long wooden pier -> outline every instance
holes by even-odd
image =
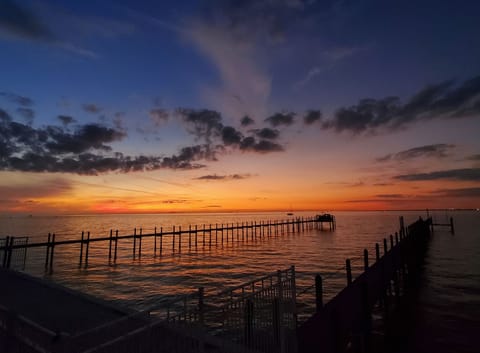
[[[423,260],[430,234],[432,219],[420,220],[403,229],[403,219],[402,218],[400,232],[390,236],[390,249],[386,237],[383,242],[383,257],[380,253],[381,245],[377,243],[375,247],[375,262],[370,264],[368,251],[364,249],[364,272],[353,281],[352,276],[350,259],[346,259],[345,267],[346,271],[346,287],[324,306],[322,296],[323,289],[321,275],[316,276],[316,313],[298,329],[299,353],[305,353],[322,352],[326,353],[343,352],[372,352],[372,313],[375,306],[380,306],[384,316],[388,316],[392,306],[398,305],[403,295],[408,291],[409,285],[416,279]]]
[[[4,244],[0,243],[0,255],[3,251],[1,267],[10,269],[13,259],[17,258],[17,261],[27,261],[27,249],[34,248],[45,248],[45,269],[49,270],[53,269],[55,250],[60,246],[79,245],[79,254],[78,261],[79,267],[87,268],[89,260],[91,243],[108,243],[108,264],[115,264],[117,260],[119,251],[118,246],[122,240],[133,240],[132,249],[132,255],[134,259],[142,256],[142,241],[146,238],[153,238],[153,256],[162,255],[167,251],[173,253],[205,247],[217,246],[226,244],[253,241],[258,238],[273,237],[289,233],[297,233],[314,228],[323,229],[323,222],[329,224],[330,230],[334,230],[336,226],[335,217],[331,215],[311,217],[301,217],[292,219],[242,222],[224,224],[190,225],[186,228],[181,226],[173,226],[170,230],[166,230],[162,227],[155,227],[153,232],[145,233],[142,228],[135,228],[132,234],[121,235],[118,230],[110,230],[109,235],[105,237],[92,237],[90,232],[82,232],[79,239],[68,239],[58,240],[55,233],[49,233],[46,242],[29,242],[28,237],[17,237],[9,236],[5,238]]]

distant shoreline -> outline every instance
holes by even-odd
[[[61,217],[98,216],[143,215],[156,215],[199,214],[247,214],[278,213],[283,213],[292,212],[294,217],[296,213],[304,213],[308,212],[317,213],[323,213],[323,210],[296,210],[292,211],[282,210],[225,210],[223,211],[195,211],[191,212],[183,211],[147,212],[131,212],[127,213],[123,212],[115,213],[116,212],[106,213],[76,213],[54,214],[32,214],[26,213],[4,214],[0,214],[0,218],[20,218],[43,217]],[[360,213],[375,212],[452,212],[479,211],[479,209],[473,208],[437,208],[431,209],[390,209],[368,210],[358,210],[354,209],[342,210],[328,210],[329,213],[344,212],[356,212]]]

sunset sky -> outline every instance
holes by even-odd
[[[317,211],[385,209],[480,208],[480,1],[288,0],[123,1],[0,0],[0,214],[70,214],[108,212],[213,212],[243,210],[313,210]]]

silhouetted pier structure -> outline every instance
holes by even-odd
[[[322,277],[318,274],[315,279],[316,297],[316,313],[298,328],[298,332],[299,353],[307,353],[320,352],[328,353],[341,352],[371,352],[378,348],[372,349],[372,329],[373,325],[372,314],[376,308],[383,316],[384,321],[389,317],[393,307],[399,304],[403,297],[409,290],[409,285],[415,282],[418,276],[424,257],[429,239],[432,222],[431,218],[424,220],[420,219],[406,228],[403,227],[403,218],[400,218],[401,225],[400,232],[390,236],[389,242],[385,237],[383,243],[383,256],[381,256],[381,244],[375,243],[375,260],[372,265],[366,248],[363,256],[364,266],[364,272],[355,279],[352,278],[351,259],[346,259],[345,267],[346,271],[346,287],[324,306],[323,299]]]
[[[393,320],[393,309],[399,306],[405,296],[410,291],[411,283],[416,283],[427,247],[432,221],[420,219],[406,228],[400,217],[400,231],[383,239],[383,243],[376,243],[374,256],[365,249],[361,258],[363,272],[355,279],[352,270],[352,258],[346,259],[342,274],[346,287],[328,302],[324,303],[324,278],[319,274],[312,279],[316,305],[312,315],[304,323],[299,323],[297,299],[300,295],[296,282],[297,275],[294,267],[273,273],[239,286],[206,296],[203,288],[159,306],[154,306],[144,311],[130,313],[118,312],[104,324],[92,323],[89,329],[82,321],[97,313],[97,308],[91,303],[85,303],[81,296],[70,295],[71,290],[43,289],[45,305],[38,306],[21,297],[10,295],[10,303],[0,294],[0,351],[36,353],[45,352],[63,353],[200,352],[264,353],[357,352],[382,351],[372,341],[372,332],[376,323],[373,316],[383,315],[383,321]],[[69,327],[83,326],[76,330],[62,328],[62,322],[69,314],[72,307],[73,322],[63,323]],[[11,270],[0,270],[0,276],[16,276]],[[106,306],[98,309],[110,317],[113,311]],[[77,309],[78,300],[86,307],[85,311]],[[19,292],[23,289],[9,288],[10,293]],[[306,225],[318,225],[313,218]],[[31,287],[32,283],[22,283],[23,287]],[[32,289],[22,293],[38,292]]]
[[[336,228],[336,220],[334,215],[324,213],[326,214],[317,215],[315,216],[317,223],[321,224],[320,225],[320,228],[323,229],[323,223],[327,223],[329,227],[330,230],[335,230]]]
[[[78,261],[79,267],[87,268],[90,255],[90,243],[108,243],[108,264],[116,264],[119,250],[118,245],[123,240],[133,240],[132,249],[132,255],[134,259],[142,256],[142,241],[146,238],[153,238],[153,256],[163,255],[167,251],[174,253],[185,251],[190,251],[202,248],[255,241],[260,238],[269,238],[291,233],[299,233],[309,229],[322,229],[325,222],[330,223],[330,230],[335,230],[335,218],[331,214],[313,217],[300,217],[293,219],[229,223],[227,224],[189,225],[188,228],[180,226],[173,226],[170,230],[166,230],[162,227],[155,227],[153,232],[145,233],[142,228],[135,228],[133,234],[121,235],[118,230],[110,230],[109,235],[105,237],[92,237],[90,232],[83,231],[79,239],[56,239],[56,233],[49,233],[46,242],[29,242],[27,237],[14,237],[7,236],[0,245],[0,257],[3,253],[2,268],[10,268],[13,261],[24,265],[27,259],[27,249],[34,248],[45,248],[45,269],[50,271],[53,267],[55,250],[60,246],[79,245],[79,254]]]

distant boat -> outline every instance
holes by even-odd
[[[288,216],[292,216],[295,214],[291,212],[288,212],[287,214]]]

